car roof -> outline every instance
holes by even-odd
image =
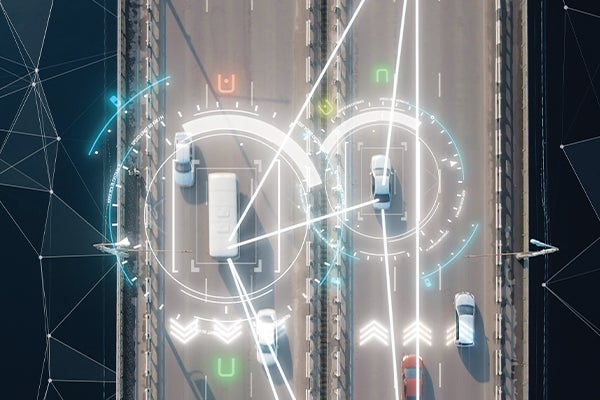
[[[475,306],[475,302],[474,297],[471,293],[467,292],[460,292],[455,295],[455,306],[462,305],[470,305],[474,307]]]
[[[372,156],[371,161],[371,170],[373,170],[376,168],[384,168],[385,164],[386,157],[382,154],[380,154]],[[388,168],[391,169],[391,164],[388,160]]]
[[[271,309],[263,309],[258,311],[257,316],[257,320],[256,324],[257,332],[259,343],[264,344],[272,345],[275,341],[274,334],[276,327],[275,310]]]

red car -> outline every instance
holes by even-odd
[[[417,355],[407,355],[403,357],[401,365],[403,386],[403,400],[417,400],[417,392],[420,400],[422,399],[423,389],[423,377],[424,365],[421,357],[418,358],[419,366],[419,386],[417,387]]]

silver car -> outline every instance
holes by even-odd
[[[258,362],[262,364],[264,359],[264,366],[270,366],[275,363],[275,359],[271,353],[270,347],[276,357],[278,348],[277,331],[277,323],[276,314],[274,309],[262,309],[257,312],[256,329],[258,339],[257,358]]]
[[[474,342],[475,330],[474,326],[475,314],[475,303],[474,296],[468,292],[460,292],[455,295],[454,301],[455,315],[455,345],[461,347],[465,347],[474,346]]]
[[[178,132],[175,136],[175,144],[174,175],[175,182],[182,187],[190,187],[194,185],[194,169],[192,163],[194,155],[193,152],[193,145],[187,132]]]
[[[374,155],[371,159],[370,169],[371,183],[371,198],[380,200],[372,205],[376,209],[389,209],[391,204],[391,189],[393,176],[392,175],[392,168],[389,159],[387,163],[385,155]],[[383,170],[387,164],[387,169]]]

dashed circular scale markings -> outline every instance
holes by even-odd
[[[219,171],[228,170],[238,173],[240,185],[240,195],[245,197],[245,201],[240,204],[240,215],[262,175],[275,155],[285,133],[267,122],[260,120],[259,114],[236,110],[219,110],[195,114],[193,119],[183,124],[184,130],[190,134],[196,150],[196,158],[203,158],[194,165],[197,174],[195,186],[189,189],[195,193],[196,208],[201,210],[207,206],[205,196],[197,194],[204,190],[202,179],[198,176],[205,176],[209,170]],[[281,195],[286,197],[280,204],[282,216],[300,212],[300,221],[305,219],[303,206],[307,201],[306,187],[320,184],[320,179],[314,166],[305,164],[311,160],[294,141],[288,140],[281,153],[278,168],[273,168],[266,179],[277,181],[279,176]],[[194,278],[193,267],[187,266],[187,270],[173,257],[167,266],[163,265],[156,249],[152,248],[154,259],[171,279],[179,285],[182,293],[208,304],[225,305],[240,303],[241,299],[228,293],[217,293]],[[276,283],[285,277],[299,257],[306,241],[308,228],[280,234],[282,238],[292,242],[296,251],[281,251],[281,269],[267,281],[261,282],[253,281],[253,290],[247,288],[250,299],[255,300],[272,292]],[[172,162],[175,153],[172,149],[152,178],[146,198],[146,203],[149,208],[149,199],[152,186],[161,180],[166,180],[169,186],[175,186],[171,177],[165,178],[165,167]],[[230,165],[220,161],[218,155],[208,153],[217,149],[235,149],[240,152],[239,164]],[[256,248],[257,244],[250,244],[241,248],[240,259],[234,261],[240,274],[247,268],[257,268],[257,258],[244,257],[244,247]],[[269,205],[260,205],[263,200],[259,194],[252,208],[258,221],[268,219],[265,213]],[[257,230],[256,224],[253,230],[240,238],[241,241],[277,230],[277,226],[264,226]],[[191,261],[201,268],[229,268],[225,265],[217,266],[217,260],[206,257],[206,259]],[[242,222],[240,230],[243,234],[245,224],[253,224],[248,213],[248,222]],[[271,270],[278,267],[264,264],[263,269]],[[291,223],[287,219],[281,224],[282,228]],[[273,195],[269,202],[276,202],[278,197]],[[256,255],[256,249],[247,253]],[[146,235],[149,240],[150,232],[146,230]],[[173,190],[188,190],[177,187]],[[261,191],[266,191],[266,183]],[[172,227],[174,235],[177,229]],[[196,240],[208,240],[204,237]]]
[[[415,107],[408,102],[397,100],[394,108],[390,150],[390,161],[394,174],[392,180],[392,200],[390,209],[386,211],[389,256],[409,256],[414,249],[407,239],[415,235],[414,205],[416,128],[418,123],[421,146],[421,201],[422,215],[420,223],[421,252],[430,256],[430,269],[434,270],[452,257],[463,245],[473,225],[461,218],[466,198],[463,163],[458,147],[452,135],[434,115],[420,108],[417,121]],[[336,125],[322,144],[322,149],[335,164],[343,176],[341,185],[336,183],[339,179],[329,172],[325,179],[328,197],[332,206],[340,201],[343,208],[369,200],[371,194],[369,169],[371,156],[378,154],[385,154],[390,112],[391,99],[381,99],[376,105],[363,101],[353,103],[340,110],[332,122]],[[380,225],[363,223],[367,219],[377,218],[380,223],[381,213],[370,207],[364,207],[343,220],[344,226],[363,238],[361,248],[355,248],[356,255],[362,258],[383,257],[382,234]],[[343,172],[351,170],[351,175]]]

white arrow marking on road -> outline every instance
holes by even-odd
[[[418,339],[431,346],[431,329],[429,328],[419,321],[418,326],[417,325],[417,320],[403,330],[404,338],[403,345],[407,345],[409,343],[414,339],[418,337]]]
[[[199,324],[199,320],[195,319],[185,326],[180,324],[174,319],[170,319],[171,324],[171,328],[170,333],[176,338],[184,344],[196,336],[200,333]]]
[[[366,343],[373,338],[378,340],[387,347],[388,345],[388,330],[377,322],[378,321],[373,320],[366,325],[360,329],[359,336],[359,345],[361,346]]]
[[[234,340],[241,335],[241,322],[237,321],[230,324],[226,324],[217,320],[213,320],[213,328],[214,330],[210,333],[216,336],[220,339],[227,344],[230,344]]]
[[[450,166],[453,167],[457,164],[459,163],[456,161],[450,161]]]

